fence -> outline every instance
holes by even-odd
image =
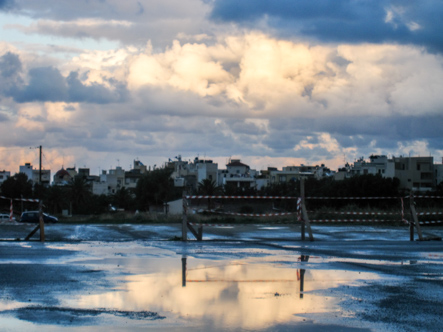
[[[3,199],[10,200],[10,214],[9,221],[12,222],[13,220],[13,201],[30,202],[39,204],[38,211],[39,209],[39,223],[25,238],[26,242],[27,241],[39,230],[40,230],[40,241],[43,242],[45,241],[44,220],[42,207],[43,209],[43,204],[42,200],[36,199],[18,198],[12,199],[14,198],[9,198],[4,196],[0,196],[0,199]]]
[[[261,214],[255,213],[247,213],[223,212],[208,208],[205,212],[235,216],[260,217],[285,216],[295,214],[297,215],[297,221],[301,222],[301,239],[305,241],[305,232],[308,231],[310,241],[314,240],[312,232],[311,223],[386,223],[388,222],[409,225],[410,237],[410,241],[414,241],[414,233],[416,230],[419,241],[428,240],[441,240],[441,238],[434,236],[424,237],[420,225],[423,224],[432,224],[443,223],[439,220],[423,221],[418,218],[422,216],[438,216],[443,215],[443,212],[435,211],[416,212],[415,205],[415,198],[438,199],[443,198],[442,196],[415,196],[412,194],[405,197],[304,197],[304,181],[301,181],[301,197],[273,196],[183,196],[182,240],[187,241],[187,231],[190,230],[197,240],[201,241],[203,236],[203,226],[221,226],[217,224],[191,223],[187,220],[188,207],[189,207],[188,201],[199,199],[221,199],[264,200],[268,199],[291,200],[296,200],[297,204],[296,212],[268,213]],[[350,201],[355,200],[359,201],[366,200],[369,202],[377,200],[380,201],[393,201],[397,206],[397,212],[385,212],[375,211],[371,212],[353,211],[318,211],[306,209],[306,201],[331,201],[343,200]],[[317,219],[311,219],[308,215],[315,216],[320,214],[324,214],[330,216],[341,216],[338,218],[332,217]],[[405,198],[409,200],[409,209],[405,209]],[[409,220],[406,219],[406,211],[409,211]],[[193,226],[199,227],[196,230]],[[345,218],[350,216],[354,218]]]

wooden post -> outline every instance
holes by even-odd
[[[309,219],[307,213],[305,202],[305,192],[304,181],[304,177],[300,177],[300,182],[301,203],[302,215],[302,228],[301,226],[302,234],[302,240],[305,240],[305,227],[307,228],[309,236],[310,241],[314,241],[314,239],[311,228]]]
[[[187,241],[187,207],[186,192],[183,192],[182,201],[183,207],[183,211],[182,228],[182,241]]]
[[[410,230],[411,234],[411,240],[412,242],[414,237],[413,232],[414,232],[413,227],[415,226],[416,230],[417,228],[417,233],[419,237],[420,242],[421,240],[422,242],[423,238],[420,226],[415,208],[415,205],[413,193],[411,190],[410,197],[410,206],[411,218],[412,220],[410,221],[411,223],[412,230]]]
[[[39,202],[39,216],[40,234],[40,240],[41,242],[45,242],[45,236],[44,223],[43,212],[42,208],[43,206],[43,202],[41,199]]]
[[[303,299],[304,285],[304,281],[305,269],[300,269],[300,299]],[[309,259],[309,255],[305,256],[306,255],[301,255],[301,262],[307,262]]]
[[[187,257],[183,257],[181,258],[182,264],[182,287],[186,287],[186,279],[187,263]]]

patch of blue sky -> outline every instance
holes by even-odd
[[[60,37],[35,33],[26,33],[17,28],[17,26],[27,27],[36,21],[28,17],[13,15],[0,12],[0,20],[1,24],[0,29],[0,41],[9,43],[22,50],[27,45],[44,45],[54,47],[54,46],[59,47],[62,53],[70,52],[74,52],[80,53],[85,50],[103,50],[101,51],[116,49],[119,47],[119,42],[104,39],[98,40],[91,38],[78,38]]]

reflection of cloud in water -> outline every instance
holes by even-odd
[[[109,293],[85,296],[81,300],[81,306],[98,307],[110,307],[118,309],[141,311],[142,310],[158,311],[168,316],[165,312],[171,312],[183,318],[210,322],[218,327],[238,327],[251,329],[264,328],[272,324],[289,322],[295,319],[294,314],[328,312],[336,310],[335,301],[319,295],[314,291],[335,287],[342,284],[349,284],[359,279],[376,279],[375,274],[346,271],[337,271],[307,270],[304,276],[304,297],[300,298],[300,270],[273,264],[228,262],[224,265],[210,266],[195,265],[195,259],[189,259],[186,281],[186,287],[182,287],[182,275],[181,262],[177,259],[177,270],[172,273],[157,273],[125,277],[120,289]]]

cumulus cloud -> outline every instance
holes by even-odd
[[[127,167],[135,156],[157,165],[177,154],[192,156],[205,153],[215,160],[235,156],[256,167],[303,163],[323,163],[336,168],[344,160],[374,153],[401,154],[409,148],[420,153],[443,150],[441,135],[443,93],[443,57],[437,51],[440,36],[434,33],[441,22],[429,8],[433,1],[417,2],[387,1],[320,1],[322,5],[308,1],[202,1],[198,0],[136,1],[107,0],[86,2],[81,5],[67,0],[17,0],[8,10],[25,19],[8,26],[10,30],[32,40],[32,44],[0,43],[0,140],[10,146],[28,146],[30,142],[44,144],[60,167],[63,159],[93,168],[115,166],[118,158]],[[70,44],[73,38],[81,39],[84,44],[107,39],[122,43],[114,49],[81,49]],[[54,45],[38,45],[35,41],[42,36],[54,37]],[[62,37],[66,45],[56,44]]]
[[[247,108],[250,117],[291,117],[372,116],[387,117],[395,115],[407,116],[440,113],[443,96],[439,92],[443,87],[443,60],[441,56],[430,54],[409,46],[364,44],[360,45],[319,46],[281,40],[257,33],[252,33],[242,36],[228,37],[211,46],[201,43],[186,44],[182,45],[177,41],[168,49],[161,53],[153,53],[149,46],[144,53],[132,57],[128,65],[128,88],[134,91],[155,87],[170,88],[220,100],[225,104],[233,103]],[[432,82],[431,86],[426,85],[430,78]]]

